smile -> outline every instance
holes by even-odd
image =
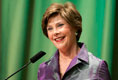
[[[56,42],[60,42],[64,40],[65,37],[59,37],[55,39]]]

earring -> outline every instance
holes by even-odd
[[[76,37],[78,34],[76,31],[75,33]]]

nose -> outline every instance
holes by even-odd
[[[54,34],[55,36],[59,34],[60,32],[56,27],[54,30]]]

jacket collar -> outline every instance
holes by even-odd
[[[79,47],[80,47],[80,51],[76,57],[72,60],[66,72],[69,70],[75,65],[79,63],[85,62],[83,63],[89,63],[88,54],[88,50],[86,48],[84,43],[78,43]],[[49,66],[53,71],[59,73],[60,75],[59,70],[59,52],[58,49],[50,61]]]
[[[80,51],[77,56],[78,59],[87,63],[89,63],[88,55],[88,51],[84,43],[78,43],[79,47],[80,47]]]
[[[88,52],[86,48],[84,43],[78,43],[78,44],[80,48],[80,50],[77,56],[75,56],[75,59],[74,57],[67,69],[66,72],[70,70],[71,68],[77,64],[82,63],[83,64],[87,63],[88,65],[89,61],[88,56]]]
[[[57,50],[53,57],[52,57],[48,66],[55,72],[58,72],[59,74],[59,54],[58,50]]]

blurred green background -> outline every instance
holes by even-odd
[[[27,68],[15,75],[11,78],[8,80],[37,80],[37,73],[40,62],[41,63],[48,60],[54,53],[56,49],[49,39],[44,36],[41,29],[41,21],[43,14],[47,8],[50,4],[55,2],[64,3],[68,1],[72,2],[80,13],[82,17],[82,23],[83,31],[81,36],[80,41],[85,43],[89,51],[93,53],[96,56],[106,61],[107,61],[112,78],[112,80],[118,80],[117,78],[118,74],[118,23],[117,25],[118,19],[118,4],[117,0],[0,0],[0,80],[3,80],[8,76],[23,66],[24,64],[28,62],[30,57],[31,57],[41,50],[46,52],[48,54],[42,58],[34,64],[28,66]]]

